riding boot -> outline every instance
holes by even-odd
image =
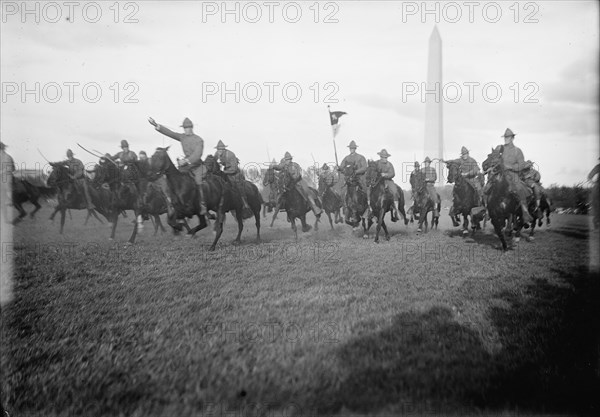
[[[313,197],[309,195],[308,199],[312,209],[315,215],[318,216],[322,213],[322,209],[317,206],[315,201]]]
[[[534,211],[538,217],[542,217],[540,211],[539,213],[540,207],[540,199],[536,199],[536,202]]]
[[[525,203],[521,203],[522,217],[523,222],[525,223],[529,223],[533,222],[533,218],[531,216]]]
[[[200,209],[200,213],[201,215],[205,215],[207,214],[207,210],[206,203],[204,197],[203,189],[202,185],[199,185],[198,187],[199,193]]]

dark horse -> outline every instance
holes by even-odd
[[[468,230],[469,222],[468,218],[470,215],[472,222],[472,227],[473,234],[476,230],[481,229],[480,222],[482,219],[482,210],[475,208],[479,206],[479,197],[477,192],[471,184],[461,175],[460,166],[456,161],[447,161],[446,165],[448,169],[447,182],[454,183],[453,192],[453,206],[449,214],[455,227],[460,225],[457,221],[457,216],[463,215],[463,235],[468,234]],[[477,176],[476,180],[481,182],[481,177]]]
[[[423,224],[425,224],[425,233],[428,229],[428,221],[427,216],[429,212],[437,211],[438,215],[436,216],[432,215],[432,229],[437,228],[439,221],[439,215],[441,207],[441,199],[438,193],[437,197],[437,201],[433,201],[429,192],[427,183],[425,180],[425,173],[419,171],[414,173],[413,178],[412,176],[414,191],[414,198],[413,213],[418,220],[418,226],[417,231],[421,233]]]
[[[136,219],[141,213],[142,199],[139,191],[140,183],[140,171],[136,163],[128,163],[122,166],[117,166],[116,163],[103,157],[96,168],[96,173],[94,177],[94,183],[96,187],[102,188],[102,184],[108,184],[111,195],[109,202],[110,221],[112,225],[110,239],[114,239],[116,232],[119,214],[127,210],[134,210],[134,228],[131,236],[128,242],[131,244],[135,243],[139,225]]]
[[[18,210],[19,214],[13,221],[13,224],[20,222],[27,214],[22,205],[29,200],[36,208],[30,213],[30,217],[33,219],[37,211],[41,209],[41,205],[37,201],[42,197],[47,198],[51,197],[55,194],[56,190],[52,188],[41,185],[35,185],[36,179],[20,178],[13,178],[12,191],[12,205]]]
[[[518,197],[509,191],[509,183],[506,177],[502,158],[503,146],[499,145],[496,149],[492,149],[492,151],[482,165],[484,171],[489,174],[489,180],[490,185],[488,202],[487,206],[489,215],[496,234],[500,239],[504,252],[508,249],[507,243],[503,231],[504,228],[509,237],[514,229],[517,240],[520,235],[520,231],[524,224],[522,220],[522,213]],[[534,219],[531,225],[532,229],[530,233],[529,240],[532,238],[534,231],[537,215],[533,210],[535,203],[532,198],[529,198],[528,207],[530,213]],[[530,197],[533,197],[532,192]]]
[[[244,191],[248,205],[251,210],[246,213],[242,213],[244,219],[254,216],[258,235],[258,239],[260,239],[259,235],[260,225],[260,214],[263,203],[263,199],[257,186],[253,183],[244,179],[240,182],[244,188]],[[222,171],[216,159],[213,155],[208,155],[205,160],[208,175],[215,175],[221,177],[228,186],[232,188],[232,192],[239,201],[239,203],[243,208],[243,202],[235,189],[235,185],[231,183],[229,176]]]
[[[278,175],[272,167],[269,167],[265,172],[263,179],[263,185],[265,188],[266,197],[265,195],[266,200],[263,204],[263,217],[267,217],[266,216],[267,209],[269,213],[273,211],[273,208],[277,208],[277,197],[282,194],[281,186],[283,185],[281,181],[278,180]],[[273,219],[274,221],[275,215]]]
[[[310,203],[306,200],[296,188],[296,181],[289,172],[288,170],[283,170],[280,177],[284,185],[284,191],[282,197],[283,208],[285,209],[288,219],[294,232],[296,241],[297,241],[298,237],[297,229],[295,219],[298,218],[302,225],[302,232],[308,232],[312,227],[306,223],[306,213],[310,211],[311,209]],[[318,192],[313,188],[309,187],[309,191],[312,195],[317,206],[322,208],[322,204],[318,196]],[[320,219],[320,214],[316,218],[314,226],[315,230],[318,230],[318,223]]]
[[[365,222],[368,210],[368,198],[365,190],[361,187],[358,175],[355,174],[355,165],[351,164],[342,168],[345,180],[346,190],[345,201],[346,207],[344,215],[345,215],[345,222],[349,225],[355,228],[362,224],[363,230],[363,237],[367,239],[367,228]]]
[[[379,243],[379,231],[383,227],[385,234],[385,239],[389,241],[390,237],[384,219],[385,214],[388,212],[393,216],[394,206],[394,197],[385,185],[385,180],[377,168],[376,162],[370,160],[365,174],[368,187],[369,187],[369,197],[372,216],[376,218],[377,224],[375,239],[375,243]],[[409,223],[404,208],[404,199],[403,192],[400,187],[396,185],[399,194],[398,205],[399,212],[403,216],[405,225]],[[372,219],[370,216],[369,220],[368,229],[372,224]]]
[[[53,169],[48,178],[48,186],[56,188],[57,194],[58,204],[51,216],[49,220],[53,220],[57,212],[61,213],[60,235],[64,229],[65,217],[67,209],[76,209],[78,210],[87,209],[86,201],[84,191],[80,185],[70,178],[70,172],[68,167],[58,164],[52,164]],[[109,204],[111,198],[110,191],[100,187],[94,187],[92,183],[89,179],[85,178],[91,199],[95,207],[93,210],[88,210],[98,221],[102,222],[96,212],[101,213],[109,222],[111,217]]]
[[[194,179],[189,173],[181,172],[175,167],[167,153],[168,148],[157,148],[151,159],[150,165],[151,173],[150,180],[164,174],[170,191],[173,210],[168,213],[168,221],[170,226],[177,230],[182,228],[177,222],[178,219],[184,219],[198,216],[200,224],[188,232],[193,236],[208,225],[205,216],[200,213],[199,194],[198,187]],[[238,223],[238,234],[234,242],[239,244],[243,228],[242,203],[241,198],[235,198],[232,188],[223,179],[216,175],[207,175],[202,185],[207,208],[218,214],[215,229],[215,238],[209,250],[213,251],[222,233],[225,214],[229,211],[235,210],[235,216]],[[260,241],[260,223],[257,222],[257,241]],[[257,212],[257,219],[259,222],[260,205]]]
[[[340,210],[343,206],[341,198],[335,190],[334,190],[332,185],[326,184],[322,181],[319,184],[319,191],[320,195],[323,205],[323,209],[327,215],[332,230],[334,229],[332,220],[331,215],[333,213],[335,217],[335,224],[343,222],[340,215]]]

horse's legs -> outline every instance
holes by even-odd
[[[19,211],[19,215],[13,220],[13,224],[16,224],[21,221],[23,217],[25,217],[27,213],[26,213],[21,204],[13,201],[13,206]]]
[[[52,220],[53,221],[56,214],[60,209],[60,206],[57,206],[55,207],[53,212],[49,218],[49,220]]]
[[[388,242],[390,240],[390,236],[388,231],[387,226],[385,223],[384,218],[382,218],[381,226],[383,227],[385,234],[385,238]]]
[[[379,243],[379,233],[381,229],[384,215],[385,213],[383,208],[382,208],[378,217],[377,218],[377,222],[375,238],[374,242],[377,243]]]
[[[318,223],[320,222],[320,218],[321,214],[320,213],[317,217],[316,215],[316,221],[315,219],[314,227],[315,231],[318,231]]]
[[[507,251],[507,243],[504,234],[502,230],[502,226],[503,226],[505,222],[503,221],[492,219],[492,223],[494,227],[494,229],[501,242],[502,247],[503,251]]]
[[[327,216],[332,230],[334,230],[333,224],[331,216],[331,213],[327,211],[326,212]]]
[[[134,244],[138,231],[139,224],[137,220],[138,218],[139,212],[136,210],[134,210],[134,222],[133,220],[134,228],[132,234],[128,242],[130,244]]]
[[[98,216],[96,210],[92,209],[88,211],[88,218],[90,214],[91,213],[102,225],[103,223],[102,219]],[[86,222],[87,224],[87,219]]]
[[[113,220],[111,230],[110,240],[113,240],[115,237],[116,230],[118,219],[120,212],[116,210],[114,210],[112,214]]]
[[[35,208],[30,214],[30,218],[34,219],[35,213],[41,209],[41,205],[38,202],[36,198],[36,200],[31,202],[34,204]]]
[[[238,223],[238,232],[237,236],[233,242],[233,244],[239,244],[241,241],[241,236],[243,229],[243,210],[239,209],[241,210],[235,210],[235,216]]]
[[[217,219],[215,223],[215,238],[212,244],[209,249],[209,251],[214,251],[217,243],[222,233],[223,229],[223,224],[226,213],[222,211],[222,204],[220,204],[219,212],[218,210],[217,215]],[[196,229],[200,230],[207,226],[205,216],[199,215],[200,224],[196,228],[192,229],[192,237],[195,233]]]
[[[158,231],[158,223],[160,220],[160,218],[156,215],[152,215],[154,216],[150,217],[151,220],[154,228],[154,232],[153,236],[157,236],[156,235]]]
[[[306,214],[303,215],[299,217],[299,218],[301,222],[303,232],[307,232],[310,231],[311,227],[311,226],[306,223]],[[316,223],[315,224],[316,226]]]
[[[61,215],[60,232],[59,232],[62,236],[64,227],[65,222],[66,212],[66,208],[62,208],[61,211]]]
[[[273,225],[278,213],[279,213],[279,208],[280,207],[276,206],[273,214],[272,220],[270,226],[271,227],[273,227]]]
[[[469,225],[468,214],[463,213],[463,230],[462,232],[463,236],[468,234],[468,227]],[[473,222],[473,233],[475,230],[475,225]]]
[[[260,235],[261,220],[260,217],[260,208],[259,210],[255,212],[255,224],[257,232],[257,238],[256,236],[257,243],[260,243],[261,240]]]
[[[294,230],[295,238],[296,243],[298,240],[298,236],[297,229],[295,221],[295,218],[291,218],[290,221],[293,232]],[[304,228],[305,222],[304,220],[303,224],[303,228]],[[302,222],[302,219],[301,220]]]
[[[368,238],[367,228],[365,223],[365,219],[363,218],[360,220],[362,221],[363,233],[363,238]]]

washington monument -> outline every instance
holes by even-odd
[[[442,90],[442,41],[437,26],[435,26],[429,40],[428,74],[427,79],[427,91],[432,91],[426,95],[425,133],[424,144],[424,148],[425,156],[432,158],[443,158],[443,123]],[[433,165],[438,172],[438,180],[441,180],[439,165],[439,161],[434,161]],[[435,95],[433,91],[439,92]]]

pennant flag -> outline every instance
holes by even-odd
[[[339,118],[348,113],[341,111],[335,111],[333,112],[329,111],[331,126],[332,126],[333,134],[334,138],[337,134],[340,126],[339,122]],[[328,108],[329,110],[329,105]]]

